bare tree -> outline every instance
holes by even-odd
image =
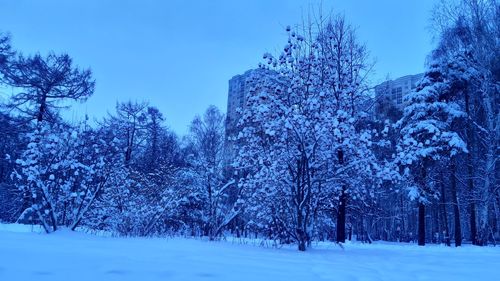
[[[6,66],[7,61],[14,55],[14,51],[11,48],[10,40],[10,36],[6,34],[4,34],[0,32],[0,69],[5,68]],[[0,76],[0,81],[1,82],[2,81]],[[0,75],[2,74],[0,70]]]
[[[161,112],[155,107],[149,106],[146,111],[146,126],[148,142],[148,146],[146,149],[146,154],[147,154],[145,163],[147,170],[152,171],[158,168],[160,155],[160,139],[164,131],[161,123],[165,120]]]
[[[198,116],[193,120],[190,130],[190,140],[194,148],[194,153],[191,162],[196,173],[200,178],[203,186],[201,193],[206,202],[206,206],[203,219],[205,223],[205,232],[211,240],[220,235],[223,228],[233,220],[239,214],[233,207],[233,202],[228,202],[229,189],[235,182],[232,180],[227,181],[223,174],[223,158],[225,130],[225,116],[214,106],[210,106],[202,117]]]
[[[146,139],[146,132],[147,114],[148,104],[145,102],[138,102],[126,101],[128,102],[117,103],[116,108],[116,115],[111,117],[107,120],[105,120],[105,126],[115,131],[117,137],[123,147],[124,155],[124,160],[127,165],[130,164],[136,149],[140,148],[144,143]]]
[[[93,94],[95,85],[90,69],[82,70],[73,66],[72,59],[66,54],[58,55],[51,53],[44,58],[39,54],[27,57],[20,55],[15,59],[8,60],[6,65],[0,69],[5,84],[17,88],[16,94],[12,96],[10,106],[26,113],[29,117],[38,121],[55,119],[55,111],[62,102],[67,100],[84,101]]]

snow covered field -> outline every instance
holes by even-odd
[[[0,280],[6,281],[23,280],[87,280],[91,281],[100,280],[247,280],[257,281],[272,280],[347,280],[351,281],[386,280],[500,280],[500,247],[477,248],[479,247],[448,248],[441,246],[430,246],[423,248],[412,245],[378,244],[366,245],[353,243],[345,245],[345,250],[330,244],[318,245],[306,252],[299,252],[292,248],[268,248],[229,242],[210,242],[198,240],[177,238],[161,239],[99,237],[86,234],[63,231],[49,235],[31,232],[31,227],[0,225]]]

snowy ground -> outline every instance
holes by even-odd
[[[292,248],[268,248],[232,242],[212,242],[190,239],[150,239],[101,237],[65,231],[49,235],[31,232],[31,227],[0,225],[0,280],[49,280],[53,281],[64,280],[145,280],[250,280],[255,281],[274,280],[347,280],[351,281],[386,280],[500,280],[500,247],[477,248],[472,246],[457,249],[440,246],[431,246],[423,248],[412,245],[378,244],[366,245],[352,243],[346,245],[344,250],[331,244],[317,245],[308,252],[299,252]]]

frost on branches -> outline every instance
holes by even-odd
[[[114,175],[104,157],[104,147],[109,146],[96,136],[83,124],[73,129],[64,125],[50,124],[46,122],[39,122],[34,132],[27,135],[29,142],[27,148],[16,162],[18,166],[13,175],[25,198],[25,209],[19,219],[24,220],[35,221],[41,224],[47,233],[57,230],[59,226],[63,226],[74,229],[79,225],[89,209],[95,202],[97,198]]]
[[[203,227],[203,233],[212,240],[221,235],[224,228],[240,213],[236,206],[236,200],[231,196],[234,191],[233,187],[235,182],[233,179],[226,179],[223,172],[224,166],[223,161],[224,157],[225,117],[215,106],[210,106],[206,111],[203,117],[197,116],[193,121],[190,128],[189,143],[194,149],[188,160],[193,181],[190,187],[191,194],[197,196],[200,203],[200,208],[199,213]]]

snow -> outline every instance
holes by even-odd
[[[347,243],[343,249],[333,244],[314,244],[312,249],[305,252],[297,252],[294,247],[271,248],[258,246],[256,242],[239,240],[216,242],[183,238],[126,238],[104,237],[64,230],[49,235],[30,232],[31,226],[9,225],[0,225],[0,280],[76,280],[220,280],[260,280],[360,280],[497,280],[498,276],[498,262],[500,258],[500,248],[467,246],[460,248],[450,248],[442,246],[428,246],[424,248],[411,244],[378,243],[370,244]]]

